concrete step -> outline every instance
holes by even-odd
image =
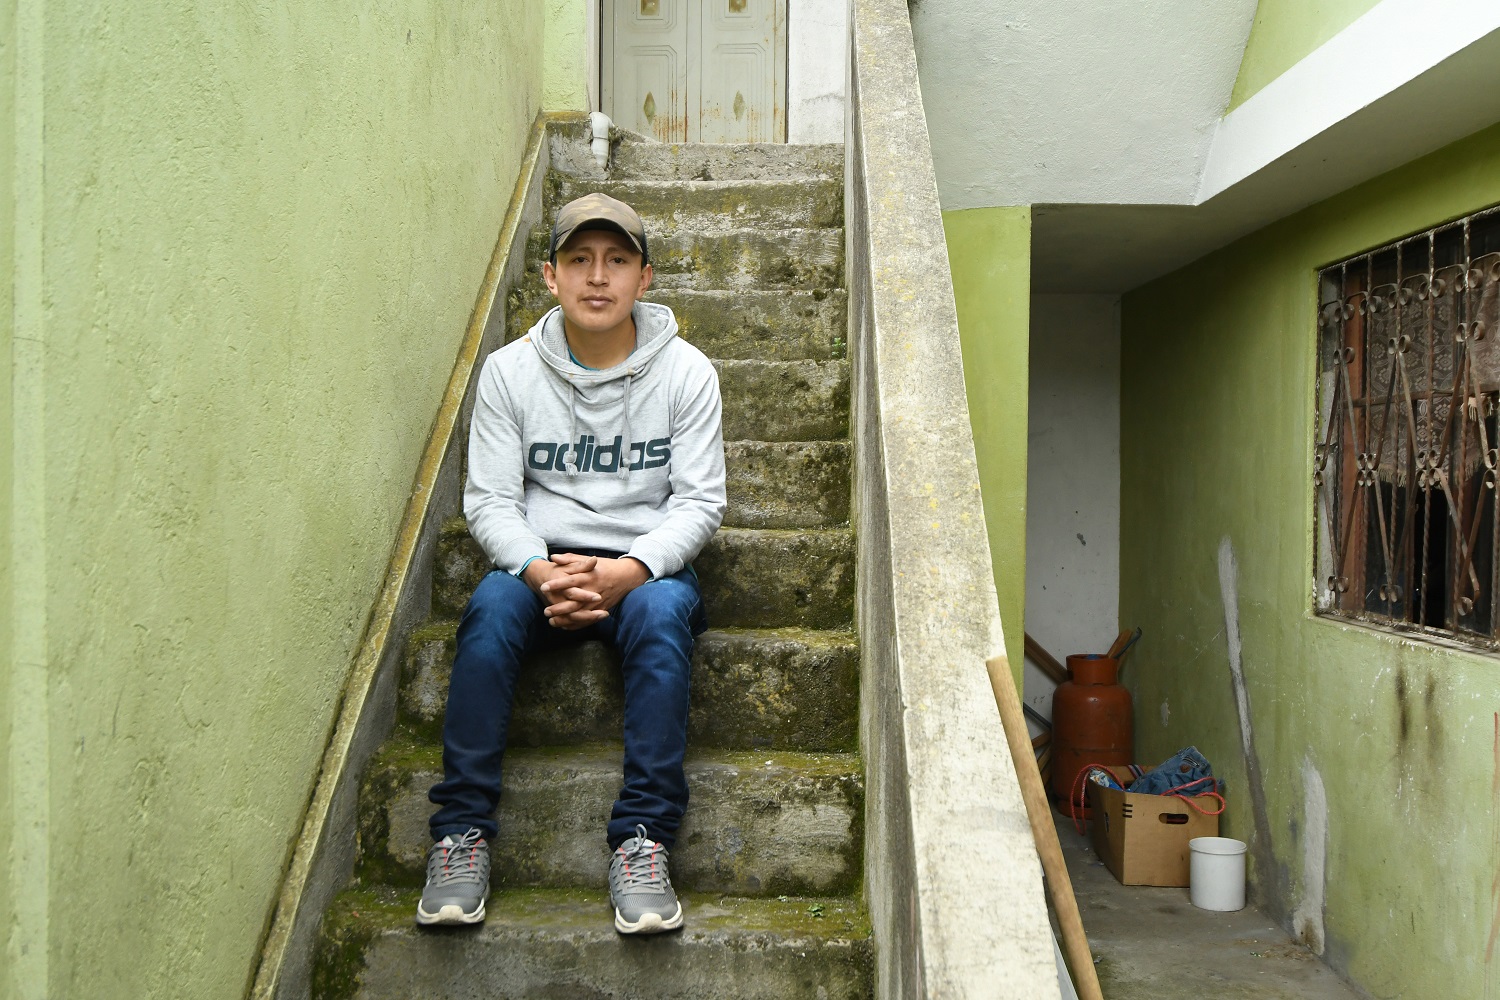
[[[608,169],[601,170],[591,155],[586,123],[557,130],[549,136],[551,168],[572,178],[596,180],[642,178],[657,180],[746,180],[818,177],[844,178],[844,148],[842,144],[798,145],[771,143],[721,144],[711,143],[667,144],[630,134],[614,145]]]
[[[849,442],[844,440],[808,441],[726,441],[727,503],[724,526],[780,528],[837,526],[848,522],[851,482]]]
[[[756,290],[735,291],[652,288],[645,299],[671,306],[679,322],[679,335],[714,359],[792,360],[841,358],[846,355],[847,295],[846,291]],[[507,343],[522,336],[556,303],[539,275],[532,275],[510,293],[507,310]]]
[[[597,190],[627,203],[641,215],[650,247],[658,236],[672,231],[704,235],[746,228],[785,229],[843,226],[843,178],[821,178],[730,180],[603,180],[569,177],[553,171],[548,178],[546,223],[553,224],[557,208],[576,198]]]
[[[733,360],[713,362],[718,371],[723,407],[723,434],[725,440],[786,441],[810,441],[847,438],[849,433],[850,403],[850,366],[848,360],[794,361]]]
[[[783,288],[809,290],[843,287],[844,234],[842,228],[796,228],[759,230],[751,228],[704,235],[675,231],[653,236],[650,245],[654,287],[662,289],[707,289],[738,290]],[[551,229],[540,225],[529,234],[526,258],[539,263],[546,260]]]
[[[845,898],[740,899],[683,893],[684,930],[645,938],[620,936],[614,930],[606,891],[515,890],[491,895],[485,924],[471,928],[418,929],[412,918],[419,893],[372,886],[344,892],[325,915],[311,990],[315,997],[367,1000],[475,1000],[526,1000],[576,998],[599,1000],[857,1000],[874,996],[874,948],[867,917],[855,901]]]
[[[670,859],[674,884],[690,890],[752,895],[846,893],[858,884],[862,854],[863,778],[856,755],[690,750],[686,769],[692,799]],[[621,784],[621,746],[596,744],[579,747],[512,749],[505,755],[504,784],[497,819],[500,833],[491,845],[493,886],[591,887],[602,883],[610,860],[604,831]],[[360,797],[360,877],[398,885],[420,885],[425,877],[425,857],[431,843],[427,822],[434,809],[427,799],[428,790],[442,778],[442,745],[397,739],[389,740],[368,767]]]
[[[692,747],[846,752],[856,750],[858,715],[858,647],[853,632],[790,629],[709,630],[695,643],[688,738]],[[617,655],[601,641],[592,641],[535,655],[521,670],[509,734],[511,747],[534,747],[619,740],[623,724],[623,691]],[[416,738],[439,743],[454,650],[455,622],[437,622],[414,631],[407,643],[400,697],[402,723]]]
[[[825,527],[848,523],[851,491],[850,449],[848,441],[729,441],[725,444],[729,506],[724,523],[729,527],[764,528]]]
[[[849,627],[853,616],[854,580],[854,549],[852,533],[846,528],[786,530],[721,528],[695,561],[710,624],[715,627],[840,629]],[[480,580],[493,567],[469,535],[462,518],[453,518],[440,531],[433,578],[433,613],[436,618],[457,619]]]

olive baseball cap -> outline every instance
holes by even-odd
[[[549,260],[555,263],[558,249],[577,231],[588,229],[605,229],[619,232],[627,237],[642,256],[644,263],[650,263],[643,223],[638,213],[627,204],[602,193],[591,193],[572,200],[559,210],[553,227],[549,249]]]

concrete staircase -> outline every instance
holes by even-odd
[[[646,221],[656,276],[651,298],[675,308],[684,336],[716,361],[723,391],[730,506],[722,529],[697,561],[711,625],[695,650],[688,767],[692,801],[670,862],[686,911],[685,931],[643,940],[616,936],[607,903],[604,825],[620,782],[621,681],[612,653],[598,643],[539,659],[524,671],[511,729],[486,925],[480,928],[417,930],[412,917],[424,874],[429,788],[441,771],[440,731],[457,618],[488,565],[460,519],[444,525],[433,573],[433,619],[409,636],[396,732],[367,769],[359,804],[359,855],[354,882],[326,913],[314,977],[314,997],[602,997],[848,998],[873,994],[873,946],[862,899],[864,781],[857,748],[859,656],[853,631],[854,547],[850,526],[849,372],[844,347],[842,147],[670,146],[625,139],[607,177],[554,136],[553,170],[546,179],[546,215],[577,194],[600,189],[634,204]],[[521,335],[552,303],[535,267],[509,294],[507,340]],[[546,224],[530,234],[528,261],[544,259]]]

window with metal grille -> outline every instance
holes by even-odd
[[[1337,263],[1320,271],[1318,420],[1314,472],[1317,511],[1316,602],[1318,613],[1367,621],[1492,648],[1500,647],[1500,609],[1496,595],[1500,509],[1496,502],[1496,479],[1500,472],[1500,334],[1496,298],[1500,288],[1500,205]]]

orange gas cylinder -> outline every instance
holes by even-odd
[[[1068,679],[1058,686],[1054,693],[1052,711],[1053,733],[1052,794],[1062,805],[1065,815],[1074,816],[1077,804],[1070,801],[1078,773],[1090,764],[1125,765],[1133,763],[1133,707],[1130,692],[1117,683],[1119,660],[1095,654],[1080,654],[1067,656]],[[1086,818],[1088,811],[1086,802],[1080,816]]]

